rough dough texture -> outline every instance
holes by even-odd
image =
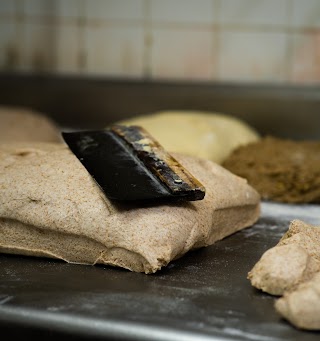
[[[273,295],[282,295],[285,291],[293,288],[302,281],[304,281],[312,277],[315,272],[320,271],[320,262],[311,257],[306,250],[297,244],[287,244],[289,245],[276,246],[266,251],[258,262],[248,274],[248,278],[253,286],[263,291]]]
[[[314,226],[297,219],[292,221],[287,232],[283,236],[279,241],[278,245],[286,245],[292,243],[298,244],[300,246],[312,257],[320,262],[320,226]]]
[[[297,219],[292,221],[287,231],[276,246],[266,251],[248,274],[248,278],[253,286],[272,295],[283,296],[275,302],[275,308],[278,313],[298,328],[307,329],[320,329],[320,226],[314,226]]]
[[[222,164],[225,168],[238,175],[247,179],[250,185],[257,189],[263,199],[271,201],[291,203],[303,203],[320,202],[320,141],[296,141],[267,136],[257,141],[235,149]]]
[[[0,109],[0,143],[26,141],[63,142],[57,125],[47,116],[41,113],[31,109],[19,107],[5,107],[3,105]]]
[[[186,111],[162,111],[144,115],[138,116],[131,119],[119,121],[118,124],[133,125],[138,125],[144,127],[154,138],[158,140],[163,147],[170,152],[176,152],[207,159],[220,163],[237,147],[259,139],[259,135],[253,128],[243,121],[237,118],[220,113],[210,112]]]
[[[273,295],[281,295],[287,290],[292,289],[300,283],[311,278],[316,272],[320,271],[320,228],[309,225],[300,220],[293,220],[290,225],[288,230],[280,240],[276,246],[266,251],[248,274],[248,278],[253,286],[263,291]]]
[[[59,258],[71,263],[94,264],[100,263],[120,267],[138,272],[153,273],[165,266],[172,260],[180,257],[189,250],[207,246],[235,232],[255,223],[260,214],[260,195],[243,179],[234,175],[211,161],[173,154],[206,188],[205,198],[199,201],[162,204],[156,205],[119,204],[109,201],[79,161],[64,144],[43,144],[0,145],[0,252],[18,254]]]
[[[294,291],[285,292],[283,296],[275,302],[275,308],[277,312],[298,328],[310,330],[320,330],[320,272],[317,272],[312,279],[299,285]]]

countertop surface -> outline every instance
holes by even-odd
[[[258,291],[250,285],[247,274],[265,251],[276,244],[289,226],[291,220],[298,219],[316,225],[320,225],[320,205],[296,205],[269,203],[263,202],[261,216],[255,225],[238,232],[211,246],[187,253],[184,257],[171,263],[167,267],[155,274],[147,275],[105,266],[90,266],[70,264],[57,260],[0,254],[0,326],[2,335],[9,333],[13,336],[24,338],[28,336],[41,336],[47,339],[67,338],[72,339],[149,340],[253,340],[257,341],[288,340],[319,340],[320,332],[300,331],[282,319],[273,308],[275,297]]]

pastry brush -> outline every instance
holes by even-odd
[[[159,142],[148,133],[144,128],[137,126],[112,125],[104,130],[92,130],[69,132],[62,132],[62,136],[69,148],[87,170],[109,199],[121,201],[146,200],[158,199],[191,201],[202,200],[205,195],[205,188],[195,177],[161,146]]]

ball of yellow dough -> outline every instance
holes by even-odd
[[[194,111],[162,111],[134,117],[130,119],[122,120],[115,123],[125,125],[137,125],[142,127],[149,132],[168,152],[176,152],[208,159],[220,164],[236,147],[258,140],[260,137],[257,131],[245,122],[237,118],[222,113]]]

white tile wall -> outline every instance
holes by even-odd
[[[20,64],[19,69],[25,71],[39,71],[56,70],[57,34],[56,28],[53,23],[33,22],[26,22],[23,26],[23,35],[20,44],[20,52],[23,63]]]
[[[292,23],[293,27],[302,28],[320,28],[320,0],[293,0],[293,8]]]
[[[82,16],[84,16],[85,12],[85,4],[84,0],[56,0],[56,13],[57,17],[62,18],[71,18],[76,19]]]
[[[93,26],[86,29],[84,41],[86,54],[87,64],[86,70],[89,74],[93,73],[97,75],[106,75],[127,77],[141,76],[143,69],[143,52],[144,44],[142,27],[120,27],[111,25],[109,26],[97,27]]]
[[[11,15],[15,14],[16,10],[16,4],[14,0],[1,0],[0,5],[0,16],[7,15]]]
[[[16,44],[15,45],[16,37],[16,27],[12,21],[4,19],[0,20],[0,33],[1,31],[0,38],[0,65],[2,65],[6,68],[12,69],[13,65],[11,65],[18,61],[12,60],[12,54]]]
[[[25,0],[23,6],[23,11],[25,15],[30,16],[40,16],[38,17],[45,16],[52,16],[56,15],[56,10],[58,2],[54,0]],[[22,0],[18,0],[16,1],[20,1]]]
[[[219,66],[220,74],[220,78],[225,80],[252,81],[269,81],[279,82],[284,80],[286,76],[286,68],[283,67],[286,60],[286,40],[287,36],[285,33],[263,32],[248,32],[229,31],[221,33],[220,39],[220,61]]]
[[[212,32],[208,31],[185,29],[181,30],[177,29],[153,29],[153,42],[151,50],[152,61],[151,64],[152,76],[156,78],[187,79],[212,79],[213,75],[214,57],[214,41]]]
[[[228,0],[226,1],[221,1],[221,8],[220,21],[222,25],[237,25],[254,27],[260,25],[267,25],[271,28],[282,26],[287,26],[289,23],[289,17],[288,13],[289,9],[289,4],[288,0],[276,0],[278,1],[270,0]]]
[[[303,82],[312,83],[319,83],[320,77],[320,31],[314,34],[294,34],[293,55],[293,64],[292,81],[295,83]]]
[[[56,71],[60,73],[71,73],[75,74],[80,72],[81,68],[80,61],[80,57],[79,53],[82,40],[81,39],[81,32],[76,25],[66,24],[61,27],[57,27],[57,43],[55,47],[56,61]]]
[[[118,77],[159,78],[188,80],[265,82],[311,84],[320,83],[320,40],[320,0],[0,0],[0,70],[11,70],[33,72],[41,71]]]
[[[150,7],[151,5],[151,20],[155,23],[172,23],[177,24],[181,23],[188,24],[198,24],[202,25],[207,24],[212,24],[216,18],[215,7],[216,0],[160,0],[151,0]]]
[[[86,15],[88,19],[98,19],[106,21],[109,20],[125,20],[123,19],[132,20],[143,20],[143,0],[85,0]]]

